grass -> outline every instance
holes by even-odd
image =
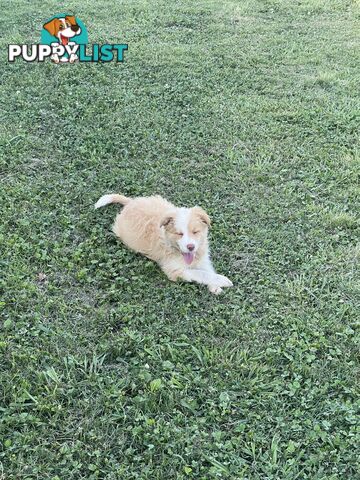
[[[0,100],[1,229],[0,424],[0,477],[7,480],[150,479],[348,480],[359,478],[359,310],[360,304],[359,141],[359,2],[347,0],[305,0],[193,1],[68,2],[67,6],[87,25],[91,43],[129,43],[125,64],[65,65],[6,63],[7,43],[38,43],[42,21],[59,11],[58,3],[18,0],[2,5]],[[172,284],[153,263],[125,249],[109,232],[118,207],[93,211],[93,204],[103,193],[116,192],[134,196],[158,193],[180,205],[201,204],[213,218],[211,241],[215,267],[236,285],[217,298],[194,284]]]

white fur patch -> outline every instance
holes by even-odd
[[[176,231],[184,235],[178,240],[178,244],[182,252],[187,252],[189,251],[187,247],[188,244],[194,244],[195,246],[194,253],[197,249],[198,245],[198,241],[190,237],[189,230],[189,224],[191,216],[191,209],[187,208],[179,208],[175,220],[175,227]]]
[[[96,209],[107,205],[113,202],[113,195],[111,194],[105,194],[107,195],[103,195],[96,203],[94,207]]]
[[[190,218],[191,211],[187,208],[179,208],[175,219],[175,227],[178,232],[182,232],[185,236],[187,230]]]

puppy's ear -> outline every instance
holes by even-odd
[[[164,217],[161,222],[160,227],[167,227],[173,224],[174,223],[174,219],[173,215],[168,215]]]
[[[54,19],[47,23],[43,25],[43,28],[47,30],[52,36],[56,36],[56,34],[59,30],[60,19],[55,18]]]
[[[76,21],[75,16],[66,16],[65,19],[69,21],[71,25],[75,25],[77,24]]]
[[[194,206],[193,209],[194,213],[198,216],[201,221],[209,227],[210,227],[211,222],[210,218],[206,212],[200,207],[198,206]]]

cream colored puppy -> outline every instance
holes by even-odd
[[[157,262],[170,280],[174,281],[178,279],[207,285],[210,291],[215,294],[221,293],[223,287],[232,287],[232,282],[226,277],[216,273],[210,260],[207,235],[210,224],[209,215],[200,207],[196,206],[192,208],[178,208],[160,196],[129,198],[117,194],[103,195],[95,205],[96,209],[112,203],[119,203],[125,206],[117,216],[112,230],[129,248],[144,255]]]

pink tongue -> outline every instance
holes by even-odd
[[[66,37],[61,34],[61,40],[63,45],[67,45],[69,40],[68,37]]]
[[[190,252],[186,253],[183,253],[183,256],[186,264],[191,264],[194,258],[194,254]]]

